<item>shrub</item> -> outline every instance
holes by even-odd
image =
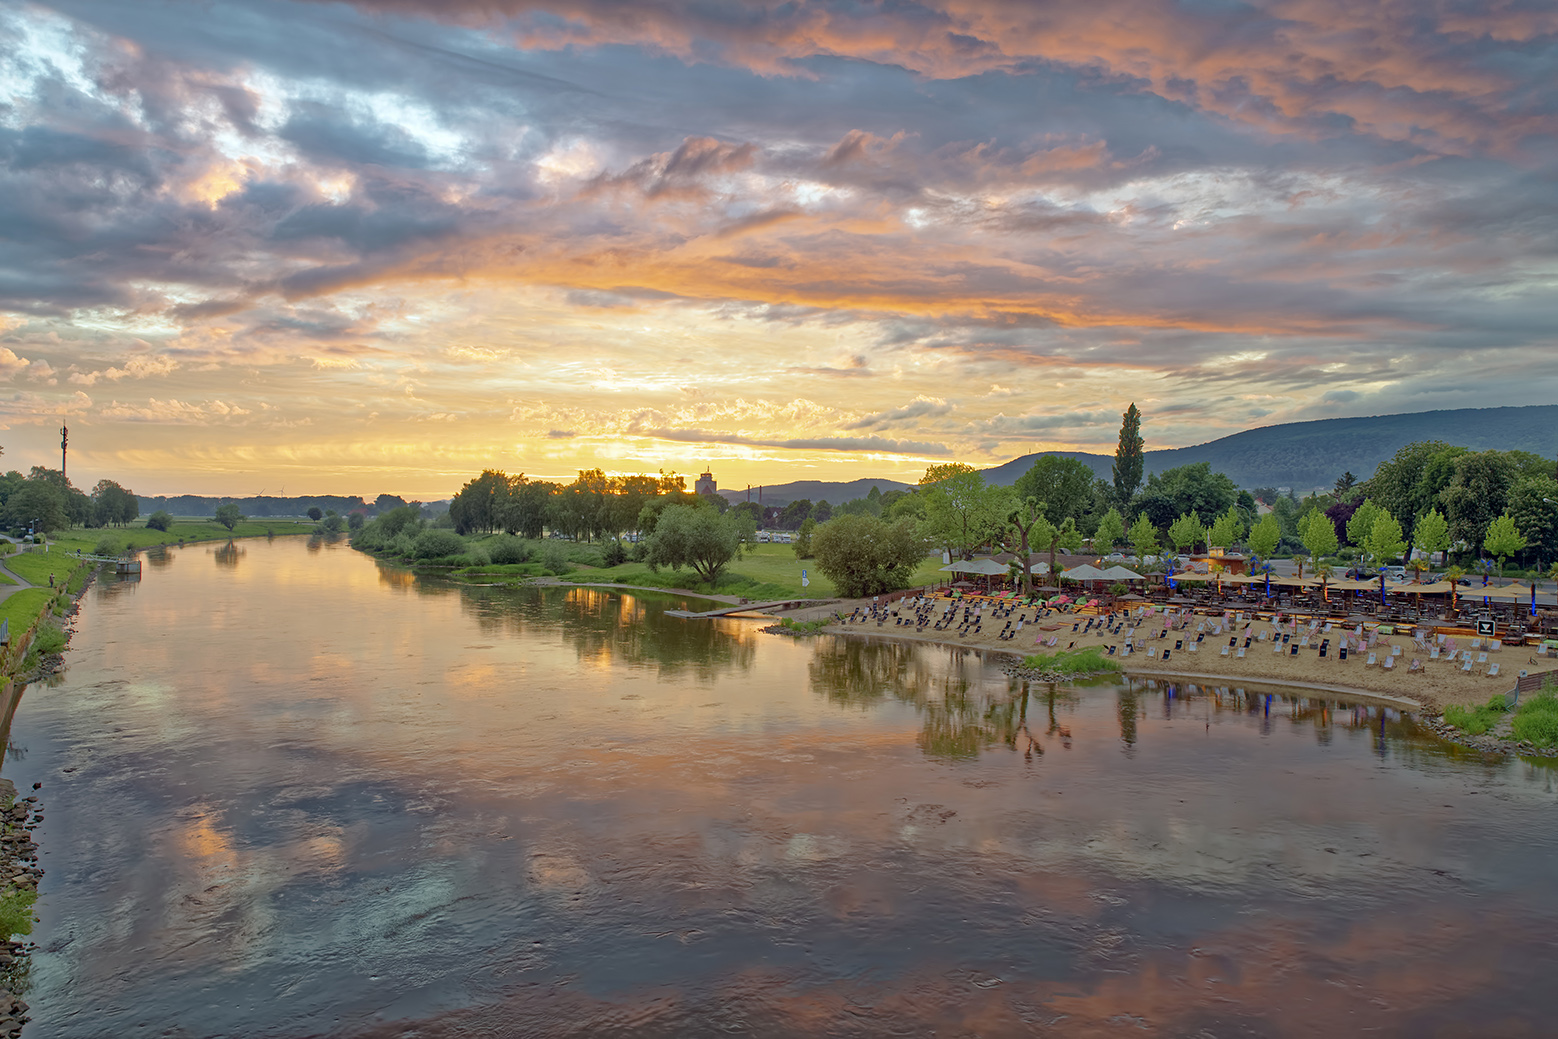
[[[1515,737],[1539,747],[1558,747],[1558,696],[1551,687],[1546,687],[1536,696],[1520,705],[1512,722],[1512,729]]]
[[[572,567],[567,558],[565,549],[560,545],[553,543],[546,543],[540,553],[540,562],[547,573],[556,576],[560,576],[571,572]]]
[[[488,543],[487,548],[491,562],[498,565],[520,564],[528,562],[533,558],[534,550],[530,543],[521,538],[510,536],[503,536]]]
[[[117,537],[110,535],[99,539],[92,553],[100,556],[117,556],[127,543]]]
[[[1489,731],[1495,726],[1508,708],[1502,695],[1496,695],[1483,706],[1465,707],[1454,705],[1447,706],[1444,711],[1444,719],[1446,723],[1469,735],[1480,735]]]
[[[483,567],[492,564],[492,559],[486,547],[479,545],[471,545],[466,548],[465,555],[468,565],[474,567]]]
[[[398,558],[410,558],[415,555],[417,535],[410,530],[399,533],[386,546],[387,551]]]
[[[439,529],[422,530],[416,537],[411,555],[420,560],[438,559],[463,554],[466,548],[465,540],[451,530]]]
[[[363,513],[359,511],[353,511],[348,518],[348,528],[353,531],[360,530],[365,524],[365,517]]]
[[[165,532],[169,530],[174,520],[173,516],[165,510],[158,510],[150,515],[146,522],[146,528]]]
[[[613,567],[618,566],[626,562],[628,557],[627,551],[620,540],[611,540],[606,546],[602,554],[602,564],[606,567]]]

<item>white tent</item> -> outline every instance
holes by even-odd
[[[1009,572],[1009,567],[987,558],[968,561],[959,561],[941,567],[940,570],[958,573],[968,573],[986,575],[1003,575]]]
[[[1105,579],[1118,581],[1143,580],[1143,576],[1132,571],[1120,565],[1115,565],[1102,572]]]
[[[1084,564],[1062,572],[1059,576],[1064,579],[1078,581],[1091,581],[1108,579],[1108,574],[1089,564]]]
[[[1049,572],[1049,564],[1046,562],[1036,562],[1030,568],[1030,573],[1037,574],[1047,575]]]

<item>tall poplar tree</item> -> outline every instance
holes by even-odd
[[[1113,469],[1113,479],[1117,501],[1121,510],[1126,510],[1142,482],[1144,467],[1144,441],[1140,434],[1141,413],[1133,401],[1124,414]]]

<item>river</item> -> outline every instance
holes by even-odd
[[[85,595],[62,679],[26,690],[12,724],[4,774],[22,788],[42,782],[42,882],[27,1037],[934,1035],[1547,1035],[1556,1010],[1555,771],[1523,760],[1488,761],[1433,739],[1395,712],[1261,692],[1112,681],[1028,688],[976,653],[882,640],[766,636],[752,620],[686,621],[662,615],[688,600],[591,589],[462,587],[384,566],[342,545],[292,538],[154,551],[138,583],[103,579]]]

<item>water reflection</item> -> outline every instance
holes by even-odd
[[[175,558],[175,552],[167,546],[160,545],[147,548],[142,553],[142,557],[151,569],[161,570],[171,566]]]
[[[827,637],[799,640],[760,635],[757,622],[670,619],[664,598],[587,588],[471,588],[382,567],[340,545],[251,541],[242,567],[168,567],[128,597],[103,590],[85,601],[63,686],[28,689],[11,727],[26,755],[5,765],[20,787],[40,780],[49,812],[38,833],[52,860],[40,903],[30,1033],[55,1039],[144,1034],[409,1036],[1174,1035],[1394,1034],[1545,1033],[1558,1002],[1545,978],[1558,905],[1551,883],[1553,773],[1526,762],[1484,761],[1432,740],[1400,713],[1268,690],[1173,683],[1025,684],[971,651]]]
[[[213,557],[218,567],[236,568],[247,553],[247,549],[238,545],[235,541],[231,540],[217,547],[213,553]]]

